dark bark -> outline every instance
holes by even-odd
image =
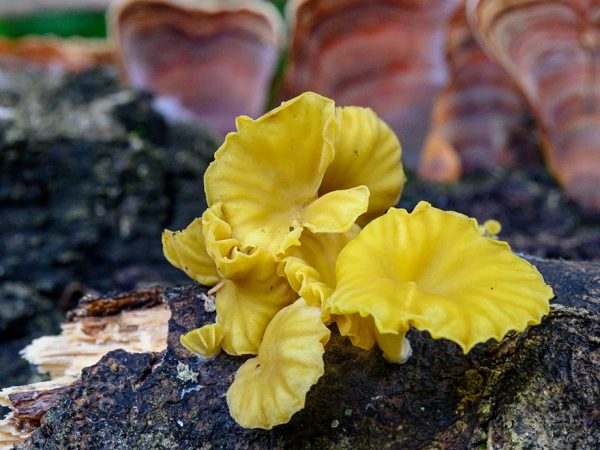
[[[151,96],[119,86],[116,70],[97,70],[75,75],[38,71],[16,71],[0,65],[0,387],[40,381],[17,352],[38,336],[57,332],[62,311],[72,308],[80,297],[91,290],[103,292],[135,288],[152,283],[184,282],[185,275],[171,267],[161,254],[160,235],[164,227],[180,230],[201,213],[204,201],[202,176],[218,144],[210,135],[198,128],[169,126],[151,109]]]
[[[243,359],[223,355],[203,364],[181,347],[178,336],[213,319],[197,300],[204,287],[196,286],[167,289],[164,295],[172,310],[167,351],[159,354],[130,354],[123,351],[110,352],[96,365],[84,370],[82,378],[43,419],[42,425],[21,448],[100,448],[123,449],[148,448],[445,448],[516,448],[591,449],[600,447],[600,265],[593,263],[553,261],[532,258],[556,293],[551,312],[542,324],[519,334],[512,333],[499,343],[492,342],[478,346],[465,356],[455,344],[442,340],[433,340],[424,333],[411,331],[410,338],[414,352],[410,360],[402,366],[387,364],[377,350],[365,351],[352,347],[347,340],[334,334],[327,348],[325,374],[307,396],[306,407],[287,424],[269,431],[241,429],[229,416],[224,395]],[[179,363],[187,364],[198,376],[197,382],[178,376]]]

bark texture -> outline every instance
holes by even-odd
[[[61,312],[73,308],[80,297],[91,290],[105,292],[134,289],[149,284],[183,282],[186,276],[168,265],[162,254],[160,235],[163,228],[180,229],[202,213],[204,200],[202,176],[218,144],[208,132],[196,128],[168,126],[152,109],[149,95],[119,86],[117,71],[109,69],[95,70],[75,75],[52,71],[20,70],[0,65],[0,387],[29,383],[40,380],[17,355],[33,338],[58,332]]]
[[[307,395],[306,407],[287,424],[268,431],[241,429],[229,416],[224,395],[243,359],[222,354],[212,361],[201,363],[179,344],[179,335],[213,319],[199,299],[206,289],[198,285],[168,289],[163,293],[172,311],[166,352],[132,354],[119,350],[107,354],[97,365],[83,370],[82,378],[48,411],[39,427],[19,449],[98,448],[124,449],[147,448],[373,448],[447,448],[516,448],[591,449],[600,447],[600,268],[600,264],[531,258],[557,293],[550,314],[539,326],[508,336],[502,342],[482,344],[465,356],[454,343],[432,339],[425,334],[413,331],[409,335],[414,352],[410,360],[402,366],[387,364],[376,349],[369,352],[352,347],[348,341],[334,334],[326,350],[326,373]]]

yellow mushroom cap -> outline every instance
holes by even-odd
[[[287,102],[256,120],[241,116],[236,121],[238,131],[227,135],[225,142],[215,154],[215,159],[205,173],[205,190],[209,207],[221,202],[225,221],[230,224],[234,238],[238,240],[241,247],[260,247],[275,255],[283,253],[291,246],[296,245],[302,229],[307,228],[314,232],[335,233],[348,231],[357,218],[368,209],[369,189],[365,186],[354,186],[350,189],[330,192],[318,198],[318,191],[327,168],[334,158],[334,141],[336,133],[335,107],[333,100],[308,92]]]
[[[447,338],[457,343],[466,353],[478,343],[494,338],[499,340],[510,330],[522,330],[529,325],[540,323],[542,317],[548,313],[553,292],[533,265],[512,253],[508,244],[481,235],[476,221],[458,213],[443,211],[421,201],[411,214],[402,209],[390,209],[386,214],[367,225],[355,240],[348,244],[340,254],[336,267],[337,287],[328,300],[333,314],[371,316],[380,334],[403,334],[410,326],[427,331],[435,338]]]
[[[491,219],[486,221],[485,221],[483,225],[484,232],[487,236],[491,237],[495,237],[496,236],[501,232],[502,228],[501,224],[497,220]]]
[[[220,345],[223,338],[223,331],[219,324],[212,323],[187,333],[180,338],[181,344],[187,349],[194,353],[207,359],[213,358],[220,353],[221,347]]]
[[[278,274],[279,261],[271,254],[260,248],[241,249],[237,240],[232,237],[232,228],[223,218],[223,214],[218,203],[203,213],[203,228],[206,242],[207,252],[214,258],[218,272],[222,279],[221,284],[215,295],[216,319],[223,331],[222,348],[230,355],[257,354],[266,327],[277,312],[294,301],[298,297],[284,277]]]
[[[231,415],[238,424],[245,428],[255,428],[270,429],[274,426],[288,422],[293,415],[304,407],[306,394],[324,373],[324,365],[323,360],[324,346],[328,341],[330,332],[322,322],[319,308],[309,307],[303,299],[299,299],[291,305],[281,310],[273,319],[267,328],[257,356],[244,363],[237,372],[233,383],[227,393],[227,401]]]
[[[335,108],[338,127],[335,142],[335,158],[327,169],[319,191],[321,195],[335,190],[346,189],[365,184],[370,190],[369,208],[367,212],[359,218],[359,224],[365,224],[384,213],[398,202],[406,179],[401,161],[401,146],[396,136],[389,126],[370,108],[351,106]]]
[[[167,260],[174,266],[182,270],[191,278],[207,286],[212,286],[218,283],[220,279],[214,262],[207,252],[203,232],[202,219],[195,219],[185,230],[173,232],[168,230],[163,231],[162,238],[163,252]]]

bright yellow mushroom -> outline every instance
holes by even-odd
[[[306,394],[324,373],[323,352],[331,333],[321,320],[321,314],[318,308],[308,306],[302,298],[291,305],[279,311],[267,328],[257,356],[244,363],[237,372],[233,383],[227,393],[227,401],[231,415],[238,424],[245,428],[255,428],[270,429],[274,426],[288,422],[293,415],[304,407]]]
[[[401,161],[401,146],[396,136],[389,126],[369,108],[351,106],[336,108],[336,118],[339,127],[335,140],[335,158],[326,171],[319,192],[320,196],[339,189],[346,189],[365,184],[369,188],[370,194],[368,211],[357,220],[363,225],[386,212],[389,207],[395,206],[399,199],[406,179]]]
[[[221,342],[223,338],[223,331],[219,324],[212,323],[187,333],[180,338],[181,344],[186,348],[201,357],[207,359],[212,359],[220,353],[221,347]]]
[[[346,315],[349,320],[358,319],[356,323],[350,323],[347,328],[353,330],[368,318],[372,318],[377,334],[396,335],[398,340],[412,326],[420,330],[427,330],[433,338],[445,338],[456,342],[466,353],[476,344],[492,338],[499,340],[510,330],[522,331],[529,325],[538,324],[549,311],[549,301],[553,296],[553,292],[533,265],[512,253],[508,244],[481,235],[476,221],[458,213],[443,211],[421,201],[411,214],[402,209],[391,208],[386,214],[367,225],[355,240],[348,244],[340,254],[336,267],[337,287],[328,300],[332,313]]]
[[[360,215],[368,210],[369,189],[365,186],[355,185],[348,189],[331,191],[319,197],[318,193],[326,170],[335,157],[334,142],[337,130],[335,106],[333,100],[308,92],[287,102],[256,120],[241,116],[236,121],[238,131],[227,135],[225,142],[215,154],[215,159],[206,172],[204,181],[208,207],[221,203],[225,221],[231,226],[232,234],[242,248],[261,248],[275,255],[283,254],[290,246],[299,245],[299,238],[304,228],[316,233],[336,233],[348,231]]]

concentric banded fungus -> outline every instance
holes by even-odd
[[[358,318],[368,326],[368,317],[373,319],[377,335],[396,335],[399,340],[411,326],[429,332],[433,338],[445,338],[454,341],[466,352],[478,343],[494,338],[499,340],[510,330],[523,330],[529,325],[540,323],[541,319],[549,310],[548,300],[554,295],[535,267],[512,253],[508,244],[482,236],[475,220],[454,212],[446,212],[432,207],[427,202],[420,202],[412,213],[394,208],[365,227],[356,239],[349,243],[340,254],[336,268],[337,286],[329,301],[332,313],[346,315],[348,320]]]
[[[526,140],[525,117],[526,106],[520,93],[504,69],[486,55],[472,34],[466,19],[464,1],[449,23],[447,56],[450,79],[448,83],[434,104],[431,129],[422,156],[419,171],[424,178],[439,181],[456,181],[462,172],[467,173],[481,168],[489,170],[499,167],[513,167],[526,158],[533,150]],[[449,156],[447,152],[455,152],[456,156]]]
[[[209,207],[222,202],[223,219],[231,226],[233,238],[239,242],[241,248],[261,248],[276,256],[282,254],[290,247],[299,244],[299,238],[304,228],[316,233],[338,233],[348,231],[359,216],[366,212],[368,207],[369,189],[365,186],[329,192],[318,198],[318,193],[324,174],[334,158],[334,143],[337,129],[334,101],[313,93],[305,93],[255,120],[241,116],[236,121],[238,132],[228,134],[224,143],[215,154],[215,160],[208,168],[205,175],[205,190]]]
[[[287,423],[293,415],[304,407],[306,394],[324,373],[323,353],[325,344],[329,341],[330,332],[321,321],[319,308],[308,307],[303,299],[299,300],[279,312],[268,326],[256,358],[250,359],[239,368],[233,383],[227,393],[227,402],[232,416],[237,423],[246,428],[257,428],[270,429],[275,425]]]
[[[236,116],[246,114],[255,117],[263,112],[282,43],[283,25],[278,12],[272,5],[261,0],[244,1],[240,0],[116,0],[110,12],[110,29],[117,46],[124,76],[133,86],[146,89],[158,95],[156,106],[169,119],[175,121],[200,121],[222,133],[230,132]]]
[[[600,210],[600,78],[598,74],[600,43],[598,28],[600,21],[600,5],[597,1],[503,0],[473,0],[468,3],[469,19],[486,47],[512,76],[524,93],[541,128],[544,148],[548,163],[558,180],[577,201],[584,206]]]
[[[285,96],[291,97],[307,90],[313,90],[334,99],[341,105],[370,106],[389,124],[399,136],[405,151],[405,163],[415,169],[428,126],[432,102],[439,89],[444,85],[447,76],[444,58],[446,23],[458,0],[298,0],[290,2],[287,15],[292,33],[289,62],[284,81]]]

